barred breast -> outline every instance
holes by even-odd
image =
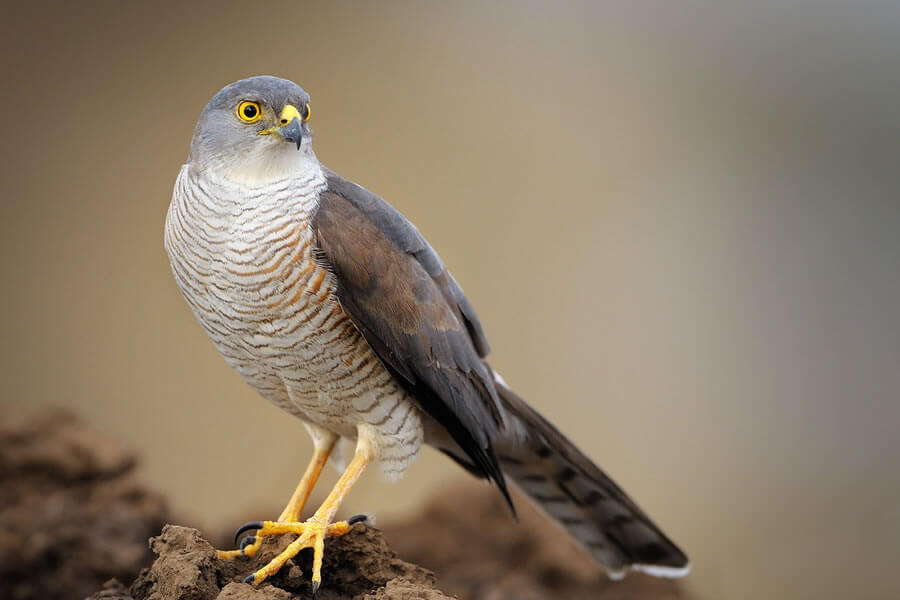
[[[235,185],[216,174],[195,172],[188,163],[179,174],[166,219],[165,245],[177,284],[198,320],[228,363],[267,400],[303,420],[353,440],[362,426],[374,437],[381,469],[390,478],[398,477],[417,456],[423,437],[422,413],[410,396],[398,385],[338,303],[332,274],[315,260],[310,224],[326,179],[317,165],[304,175],[252,185]]]

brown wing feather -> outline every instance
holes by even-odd
[[[437,255],[411,223],[385,201],[328,171],[328,189],[320,195],[318,211],[312,223],[319,258],[334,274],[337,281],[336,294],[343,308],[387,367],[428,413],[448,431],[483,476],[493,479],[507,497],[505,482],[492,446],[501,429],[499,402],[490,371],[482,359],[489,346],[473,309]]]

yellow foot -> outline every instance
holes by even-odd
[[[324,538],[331,536],[338,536],[346,534],[354,523],[367,520],[367,515],[358,515],[346,521],[327,523],[311,519],[305,522],[258,521],[245,524],[236,533],[236,539],[242,532],[257,529],[256,535],[243,538],[239,549],[226,551],[217,550],[219,559],[228,560],[241,556],[251,557],[257,553],[264,537],[292,533],[300,536],[277,556],[262,568],[243,579],[244,583],[258,584],[278,571],[286,561],[298,554],[302,549],[311,547],[314,551],[312,580],[313,590],[317,590],[321,582],[321,569],[324,552]]]

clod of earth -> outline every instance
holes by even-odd
[[[168,518],[168,511],[161,495],[146,488],[135,475],[136,458],[130,451],[64,413],[51,413],[20,423],[4,422],[0,428],[0,598],[7,600],[48,600],[82,598],[96,590],[103,581],[111,577],[131,579],[153,559],[145,539],[157,533]]]
[[[304,551],[288,562],[280,571],[257,588],[240,582],[245,575],[267,563],[291,541],[291,535],[267,539],[255,557],[224,561],[217,559],[215,549],[194,529],[167,524],[160,535],[151,539],[150,545],[157,558],[151,567],[143,571],[128,590],[114,584],[92,596],[93,600],[116,598],[120,600],[285,600],[298,597],[305,598],[312,596],[309,577],[303,575],[311,570],[312,553]],[[399,600],[415,598],[430,600],[450,600],[447,596],[434,588],[434,576],[430,571],[399,559],[389,547],[380,531],[357,523],[346,535],[328,540],[328,551],[325,555],[323,571],[328,574],[316,597],[320,600]]]

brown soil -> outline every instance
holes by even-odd
[[[150,546],[158,556],[150,569],[144,571],[130,587],[130,597],[119,587],[117,598],[143,600],[171,599],[176,600],[285,600],[296,597],[311,597],[310,576],[312,558],[310,550],[302,552],[258,588],[239,582],[248,574],[263,566],[291,541],[291,536],[268,540],[256,556],[232,561],[219,561],[212,546],[194,529],[167,525],[160,536],[151,539]],[[345,536],[328,540],[323,565],[324,583],[317,595],[318,600],[346,599],[361,600],[400,600],[410,598],[444,600],[450,598],[434,588],[434,575],[421,567],[400,560],[388,546],[381,532],[359,523]],[[101,593],[93,598],[109,598]]]
[[[290,542],[290,536],[266,540],[257,557],[220,562],[212,546],[194,529],[163,524],[168,516],[162,497],[141,487],[134,477],[135,456],[65,415],[53,414],[19,426],[0,427],[0,598],[13,600],[81,598],[116,600],[284,600],[310,597],[311,551],[305,550],[257,589],[239,580],[261,566]],[[462,483],[435,497],[422,514],[380,530],[357,523],[347,535],[327,541],[319,599],[390,600],[413,599],[442,600],[450,597],[436,588],[468,600],[631,599],[650,598],[672,600],[684,597],[673,582],[636,575],[620,583],[610,583],[599,569],[523,499],[516,499],[521,521],[516,525],[494,491],[484,485]]]
[[[23,424],[0,424],[0,598],[12,600],[84,598],[112,576],[130,581],[152,558],[146,539],[158,532],[166,519],[167,509],[161,496],[142,487],[134,476],[135,458],[133,454],[106,438],[76,422],[71,416],[57,413],[40,417]]]

